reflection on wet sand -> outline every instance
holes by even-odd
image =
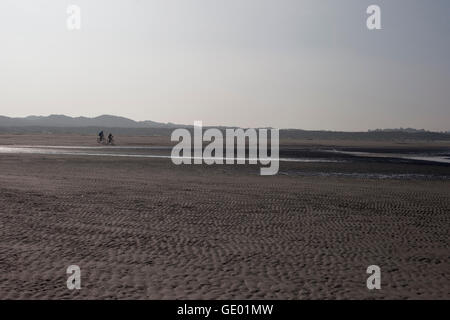
[[[61,155],[88,156],[126,157],[149,158],[164,158],[171,159],[170,152],[171,147],[163,146],[141,147],[119,147],[115,146],[109,147],[95,147],[73,146],[0,146],[0,154],[21,154],[25,153],[30,154]],[[338,162],[338,160],[310,158],[279,158],[278,160],[283,162]],[[148,150],[166,152],[163,154],[147,154]],[[258,159],[247,158],[245,160],[256,160]],[[241,158],[235,158],[232,160],[241,160]],[[134,151],[134,153],[130,153],[130,149]],[[223,160],[227,160],[229,158],[223,158]],[[195,159],[195,157],[191,157],[191,159]]]

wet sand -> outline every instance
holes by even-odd
[[[0,154],[0,299],[334,299],[450,299],[449,251],[450,217],[450,181],[439,177],[450,176],[450,166],[426,163],[370,162],[314,163],[281,163],[279,176],[259,177],[259,166],[241,165],[205,166],[174,166],[169,159],[122,158],[68,155]],[[81,267],[83,289],[71,291],[66,288],[66,268],[73,263]],[[21,137],[0,136],[0,144],[51,144],[46,136]],[[373,264],[381,266],[381,290],[368,291],[366,268]],[[121,141],[125,145],[161,145],[165,138],[129,137]],[[91,137],[53,137],[55,144],[92,145]],[[365,175],[349,176],[315,175],[319,173],[386,173],[392,178],[380,179]],[[393,174],[414,174],[406,179],[397,179]],[[427,178],[413,178],[420,173]]]

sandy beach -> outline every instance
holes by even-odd
[[[277,176],[258,176],[259,167],[248,165],[206,165],[176,166],[168,159],[117,158],[101,156],[26,154],[0,154],[0,299],[450,299],[449,251],[450,217],[450,166],[441,164],[372,162],[282,163]],[[92,137],[79,136],[47,137],[43,135],[26,136],[2,135],[0,145],[92,145]],[[83,289],[71,291],[66,288],[66,268],[73,263],[81,267]],[[169,145],[167,138],[130,137],[121,139],[122,145]],[[378,265],[381,269],[381,290],[368,290],[366,285],[368,265]],[[356,176],[337,173],[366,173]],[[399,178],[388,174],[405,174]]]

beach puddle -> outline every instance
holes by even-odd
[[[367,152],[351,151],[331,150],[333,151],[327,150],[327,152],[347,155],[359,157],[372,158],[392,158],[409,160],[422,161],[441,163],[446,163],[450,164],[450,158],[446,155],[427,155],[415,154],[387,153]]]

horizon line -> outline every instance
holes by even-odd
[[[380,131],[380,132],[392,130],[393,131],[412,130],[420,132],[443,133],[450,133],[450,130],[443,130],[439,131],[422,128],[408,127],[386,128],[378,127],[380,128],[361,130],[345,130],[323,129],[307,129],[287,127],[278,128],[271,126],[258,126],[252,127],[231,125],[221,124],[210,124],[206,125],[203,125],[203,127],[217,127],[240,128],[270,128],[282,130],[292,130],[309,131],[342,132],[350,133],[367,132],[373,132]],[[73,119],[82,118],[90,119],[94,119],[106,116],[120,118],[132,121],[138,123],[146,122],[150,122],[167,125],[184,126],[190,127],[195,125],[193,124],[180,123],[170,122],[171,121],[166,122],[151,120],[137,120],[124,116],[117,115],[111,114],[102,114],[90,117],[81,115],[76,116],[72,116],[64,114],[59,114],[53,113],[46,115],[40,115],[32,114],[25,116],[11,116],[0,114],[0,117],[3,117],[11,119],[25,119],[33,117],[48,118],[52,116],[61,116]],[[203,121],[201,120],[195,120],[198,121]]]

